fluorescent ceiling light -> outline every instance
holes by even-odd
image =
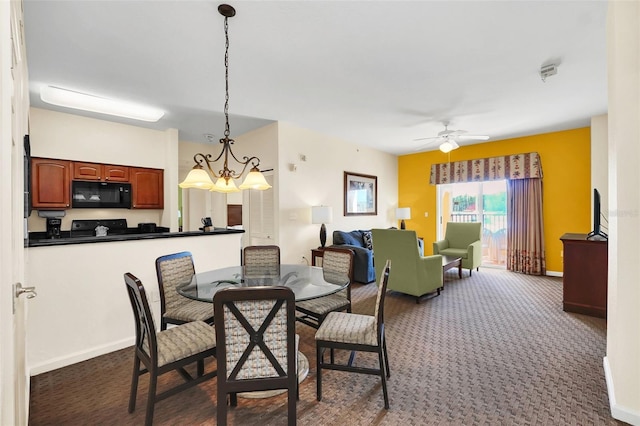
[[[71,108],[100,113],[150,122],[156,122],[164,115],[164,111],[159,109],[123,101],[109,99],[74,91],[51,86],[42,86],[40,93],[41,100],[50,104]]]

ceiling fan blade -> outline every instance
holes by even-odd
[[[441,138],[441,136],[437,136],[433,137],[429,137],[413,139],[413,141],[418,141],[433,140],[433,141],[437,140]]]
[[[480,141],[489,139],[489,136],[485,135],[467,135],[463,134],[455,137],[456,139],[461,140],[478,140]]]

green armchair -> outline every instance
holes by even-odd
[[[433,243],[433,253],[449,256],[460,257],[462,260],[462,268],[469,269],[470,277],[472,273],[472,269],[476,268],[478,270],[482,262],[481,223],[477,222],[464,223],[448,222],[445,234],[445,239]]]
[[[390,260],[393,267],[388,280],[388,290],[392,290],[417,297],[415,303],[419,303],[421,296],[435,292],[439,295],[443,285],[442,256],[436,255],[424,257],[420,255],[417,236],[415,231],[409,230],[385,229],[372,229],[373,250],[375,254],[375,262],[376,276],[380,277],[386,261]]]

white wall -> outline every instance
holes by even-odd
[[[240,239],[242,234],[210,235],[42,247],[32,247],[26,250],[26,266],[29,282],[37,286],[38,297],[30,300],[27,325],[27,365],[32,375],[62,367],[132,345],[134,341],[135,329],[132,311],[125,287],[123,273],[130,272],[141,280],[151,301],[156,326],[159,327],[159,292],[155,269],[155,259],[160,256],[181,251],[189,251],[193,253],[196,272],[238,265],[240,260]]]
[[[334,230],[369,229],[373,227],[384,227],[397,226],[394,217],[394,210],[397,206],[398,188],[397,156],[356,145],[340,139],[323,135],[283,122],[278,122],[279,169],[277,190],[279,201],[279,236],[283,263],[300,263],[303,256],[310,261],[310,250],[319,246],[319,225],[311,224],[311,206],[318,205],[331,206],[333,211],[333,222],[327,225],[327,245],[332,244],[332,234]],[[378,214],[374,216],[351,216],[347,217],[343,215],[344,196],[344,171],[377,176],[378,190]],[[290,164],[296,164],[296,171],[291,170]]]
[[[608,153],[609,159],[609,255],[607,339],[607,346],[604,364],[610,403],[613,417],[640,426],[640,287],[638,280],[640,269],[638,258],[640,251],[640,25],[640,1],[609,1],[607,39],[609,91]]]
[[[591,186],[599,191],[601,198],[601,210],[607,220],[609,217],[608,202],[609,198],[608,193],[608,189],[609,171],[608,167],[609,163],[608,154],[608,114],[592,117],[591,122]],[[607,223],[603,221],[602,225],[606,227]]]
[[[61,159],[164,169],[164,194],[165,210],[145,209],[68,209],[62,221],[62,230],[69,230],[73,219],[126,218],[130,226],[134,227],[140,222],[155,222],[163,226],[171,227],[173,231],[177,231],[177,183],[178,169],[178,132],[174,129],[160,131],[68,114],[35,108],[30,109],[30,139],[32,156]],[[35,209],[29,220],[29,231],[44,231],[46,227],[45,219],[37,217]]]

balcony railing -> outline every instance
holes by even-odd
[[[472,213],[452,212],[450,222],[482,222],[483,226],[482,234],[483,262],[484,265],[493,265],[506,266],[506,249],[507,243],[506,239],[507,219],[506,214],[502,213]]]

